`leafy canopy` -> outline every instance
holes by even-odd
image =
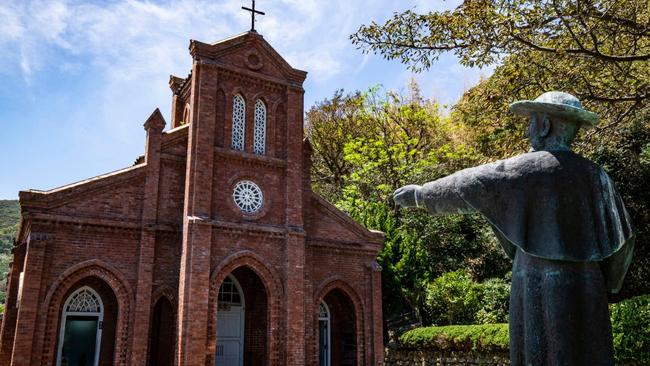
[[[396,14],[383,24],[372,23],[362,26],[351,36],[352,42],[366,52],[376,52],[388,59],[398,59],[416,72],[430,68],[442,53],[453,52],[464,66],[508,65],[500,74],[506,85],[511,84],[517,94],[531,98],[537,91],[562,90],[575,94],[590,108],[601,114],[606,121],[598,130],[604,130],[631,119],[648,104],[650,97],[650,10],[647,0],[466,0],[456,10],[419,14],[412,10]]]

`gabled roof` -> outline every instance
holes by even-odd
[[[380,245],[383,243],[384,233],[374,230],[370,230],[358,223],[348,215],[340,210],[313,191],[310,194],[311,198],[308,204],[322,215],[331,219],[349,232],[354,234],[359,239],[366,242]],[[308,231],[308,238],[310,235]]]
[[[104,191],[113,186],[118,185],[135,178],[143,177],[145,174],[146,163],[138,163],[138,164],[125,168],[86,179],[49,190],[41,190],[31,189],[19,192],[19,200],[22,208],[31,207],[52,208],[83,199],[87,196],[93,194],[98,191]],[[162,133],[163,137],[163,146],[169,140],[176,139],[180,136],[187,135],[188,126],[184,125]],[[144,124],[154,124],[161,128],[164,126],[164,118],[157,108]]]
[[[233,53],[241,52],[245,49],[254,47],[266,61],[270,62],[281,71],[284,77],[290,82],[301,86],[306,77],[307,72],[292,67],[258,32],[249,31],[211,44],[205,43],[195,40],[190,40],[190,53],[194,59],[206,58],[217,62],[221,59]]]

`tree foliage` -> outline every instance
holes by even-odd
[[[16,235],[20,219],[20,207],[17,200],[0,200],[0,253],[8,253],[13,246],[13,239]]]
[[[469,267],[473,276],[481,279],[493,274],[500,276],[508,269],[507,261],[485,221],[477,215],[470,216],[433,217],[420,210],[395,211],[391,201],[392,191],[405,184],[430,181],[476,163],[480,156],[464,141],[466,134],[462,126],[452,123],[450,119],[441,117],[437,104],[421,97],[417,84],[411,82],[409,95],[384,92],[376,87],[362,93],[343,94],[342,90],[313,107],[307,114],[308,123],[306,130],[314,151],[312,168],[313,188],[367,227],[383,231],[386,235],[384,248],[377,259],[382,266],[384,312],[387,318],[394,319],[405,313],[412,313],[419,323],[430,323],[425,311],[427,286],[432,280],[446,272]]]
[[[8,272],[9,263],[12,257],[10,252],[13,247],[13,242],[14,238],[17,234],[20,218],[20,207],[18,201],[14,200],[0,200],[0,303],[4,303],[6,287],[6,280]]]
[[[500,85],[505,86],[509,96],[536,97],[539,90],[562,90],[575,94],[590,108],[601,114],[605,121],[596,131],[606,131],[623,122],[631,122],[650,102],[650,5],[644,0],[466,0],[456,10],[419,14],[412,10],[396,14],[384,24],[371,23],[363,26],[351,37],[352,41],[365,51],[379,53],[389,59],[397,59],[417,71],[429,69],[442,53],[453,52],[464,66],[506,65],[497,71]]]
[[[525,121],[508,112],[508,105],[518,99],[532,99],[549,90],[563,90],[574,94],[582,100],[585,108],[600,113],[602,121],[595,129],[582,129],[574,145],[577,151],[602,165],[613,178],[631,214],[637,233],[635,257],[621,292],[614,300],[650,292],[650,198],[646,187],[650,176],[648,168],[650,115],[650,3],[644,0],[540,0],[473,0],[464,2],[456,10],[421,14],[411,11],[396,14],[384,24],[372,23],[362,27],[351,38],[363,51],[379,53],[390,59],[398,59],[414,70],[427,70],[443,52],[453,52],[465,66],[496,66],[492,75],[465,93],[453,109],[451,116],[453,123],[464,127],[468,145],[485,161],[512,156],[526,151],[528,144],[523,136]]]

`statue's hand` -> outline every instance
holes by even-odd
[[[417,207],[416,195],[419,195],[422,187],[418,185],[407,185],[398,189],[394,192],[393,199],[396,205],[396,206],[409,207]]]

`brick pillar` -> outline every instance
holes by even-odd
[[[204,366],[207,352],[207,335],[210,263],[210,255],[212,236],[212,229],[210,225],[213,182],[215,111],[214,105],[216,94],[217,70],[214,66],[202,64],[192,41],[190,51],[195,60],[193,66],[192,75],[190,125],[189,129],[182,246],[179,283],[178,338],[177,364],[185,366]]]
[[[142,217],[142,230],[141,234],[136,294],[134,326],[136,330],[133,334],[132,345],[132,365],[145,365],[147,361],[149,338],[151,299],[156,235],[155,226],[157,219],[158,198],[160,169],[160,161],[162,133],[166,122],[157,108],[143,125],[147,133],[145,153],[146,172]]]
[[[370,317],[371,321],[371,332],[373,357],[368,358],[372,366],[382,366],[384,362],[383,325],[382,314],[382,302],[381,279],[381,275],[382,267],[375,261],[373,261],[370,267],[371,287],[372,292],[371,297]]]
[[[305,365],[305,351],[306,346],[305,337],[305,281],[304,277],[305,263],[305,234],[303,226],[303,157],[302,145],[303,133],[303,90],[299,88],[289,88],[287,96],[287,174],[286,197],[292,197],[287,202],[287,224],[288,234],[287,243],[286,276],[287,280],[286,295],[286,330],[287,334],[286,345],[287,365]]]
[[[304,233],[300,232],[290,232],[287,241],[287,274],[286,297],[286,329],[287,365],[305,365],[305,305],[304,301],[305,295],[304,287],[305,239]]]
[[[11,362],[11,358],[18,312],[16,305],[19,283],[20,274],[23,270],[26,248],[26,244],[22,244],[12,249],[13,259],[7,280],[7,290],[4,316],[2,326],[0,333],[0,366],[9,366]]]
[[[22,292],[18,312],[16,332],[15,333],[11,366],[25,366],[31,364],[32,349],[34,345],[36,322],[40,305],[40,296],[43,265],[45,258],[45,248],[50,237],[44,234],[30,233],[28,241],[25,259]]]

